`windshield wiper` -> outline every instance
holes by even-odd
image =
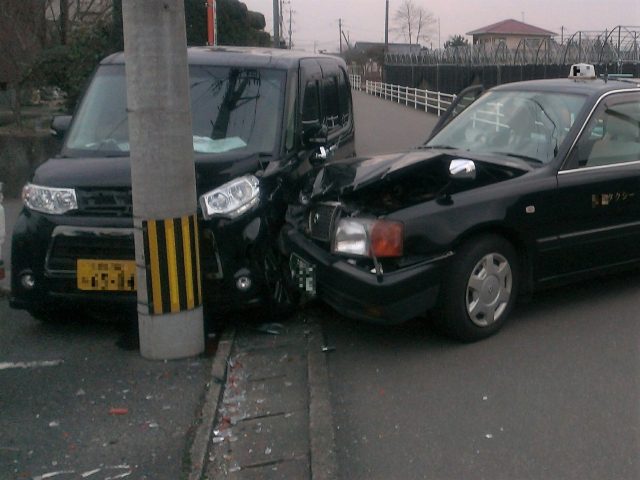
[[[417,147],[420,149],[441,149],[454,150],[459,148],[457,147],[446,145],[425,145],[427,144]]]
[[[521,159],[527,161],[531,161],[537,163],[544,163],[543,161],[538,158],[533,157],[515,153],[509,152],[490,152],[499,155],[503,155],[509,157]]]

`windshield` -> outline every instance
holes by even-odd
[[[575,120],[585,101],[585,97],[579,95],[528,91],[497,91],[487,93],[466,109],[446,127],[427,143],[426,147],[446,147],[481,153],[491,153],[518,157],[538,163],[548,163],[553,159]]]
[[[191,106],[193,129],[193,146],[196,153],[217,154],[227,152],[252,153],[273,153],[278,144],[278,135],[284,94],[285,72],[265,69],[209,66],[191,66],[190,70]],[[126,83],[123,65],[105,65],[100,67],[85,96],[74,121],[65,146],[68,150],[106,154],[127,155],[129,151],[128,125],[126,107]]]

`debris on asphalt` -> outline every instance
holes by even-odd
[[[125,415],[129,413],[129,409],[127,408],[122,408],[112,407],[111,409],[110,407],[109,414],[112,415]]]
[[[66,470],[62,471],[58,471],[46,473],[45,474],[33,477],[33,480],[47,480],[47,479],[62,475],[74,474],[76,472],[73,470]]]

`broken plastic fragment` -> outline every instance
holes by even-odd
[[[111,409],[110,407],[109,414],[112,415],[125,415],[129,413],[129,412],[128,408],[122,408],[112,407]]]
[[[265,455],[270,455],[272,451],[273,450],[269,447],[266,447],[265,450]]]

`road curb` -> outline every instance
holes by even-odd
[[[193,441],[189,451],[190,469],[188,480],[201,480],[208,462],[207,456],[219,402],[222,396],[226,379],[227,365],[235,337],[235,328],[229,328],[222,333],[212,365],[209,386],[201,412],[200,422],[195,433]]]
[[[311,476],[312,480],[336,480],[338,476],[337,460],[330,398],[328,364],[326,354],[323,350],[323,343],[322,326],[315,321],[308,342],[308,371],[309,393],[309,424]]]

